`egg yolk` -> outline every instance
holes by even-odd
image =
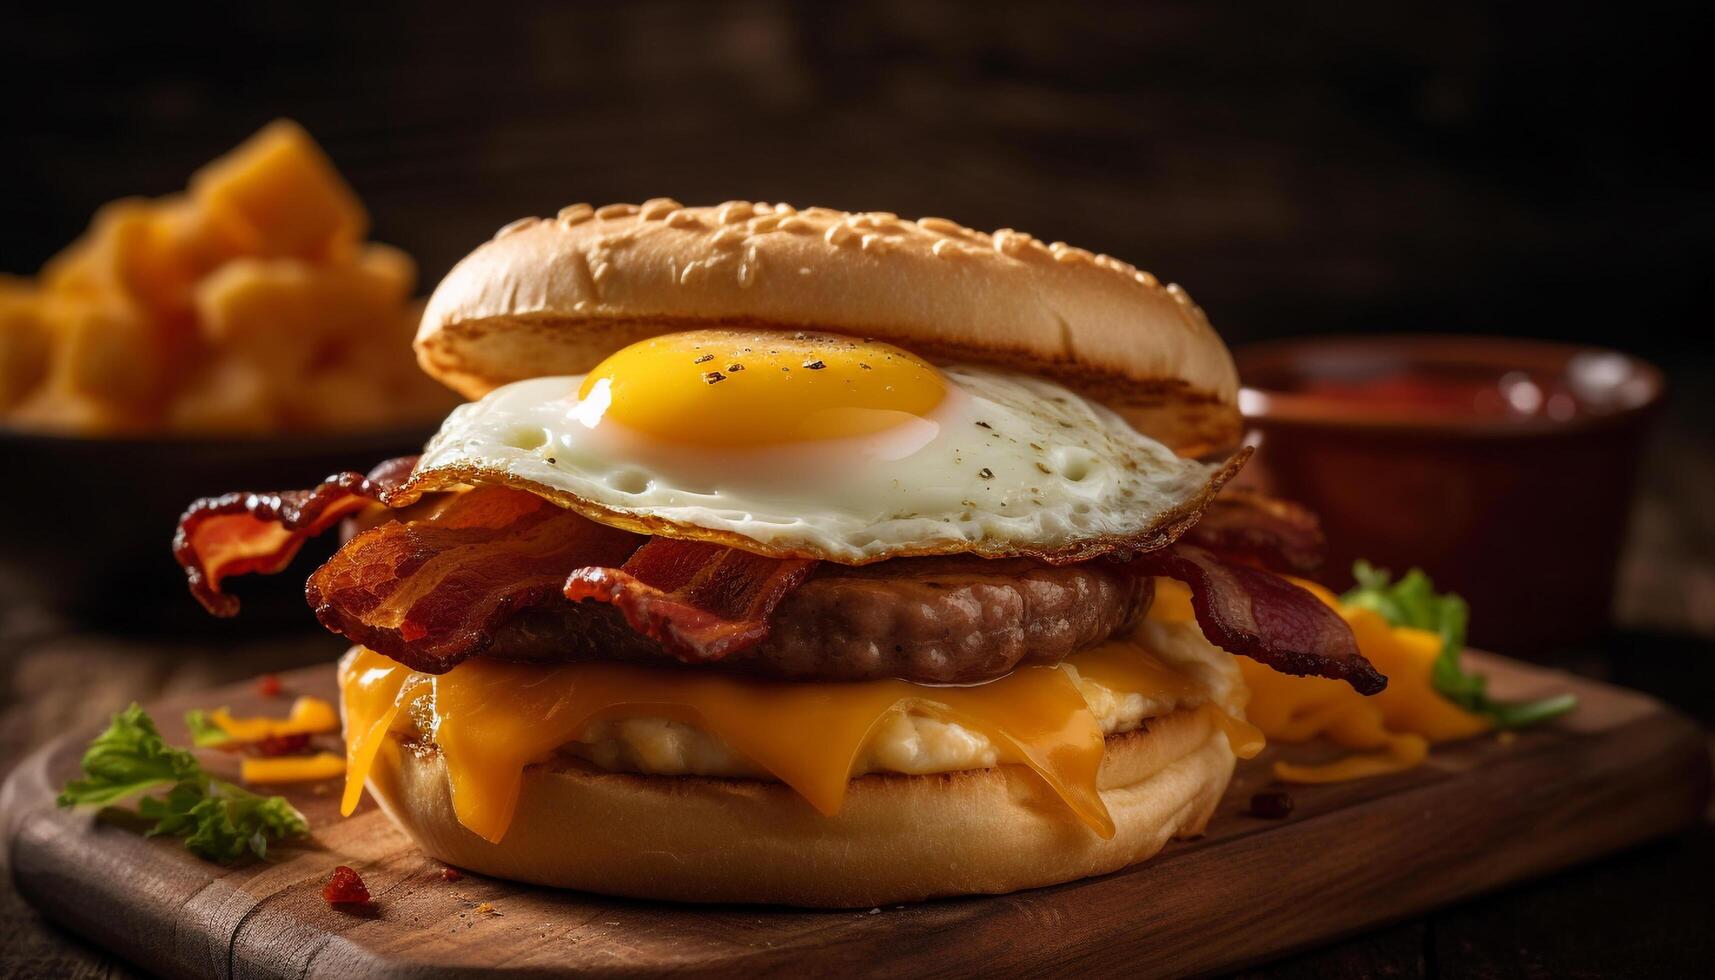
[[[719,448],[755,447],[866,436],[927,417],[947,395],[948,381],[940,371],[923,359],[891,345],[833,334],[813,333],[767,333],[711,330],[662,335],[633,344],[609,356],[583,379],[576,416],[587,427],[610,421],[660,441]]]

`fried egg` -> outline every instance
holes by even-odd
[[[966,553],[1076,559],[1121,546],[1157,546],[1150,537],[1195,509],[1216,489],[1225,471],[1184,458],[1134,430],[1114,413],[1054,383],[1017,372],[978,366],[940,366],[886,343],[821,333],[697,331],[659,336],[623,348],[586,375],[542,377],[506,385],[455,411],[426,449],[417,471],[424,483],[501,482],[531,490],[607,524],[674,537],[718,541],[769,555],[809,557],[854,564],[907,555]]]

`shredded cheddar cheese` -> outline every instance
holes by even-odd
[[[234,718],[225,706],[209,712],[208,719],[234,741],[247,743],[261,741],[267,738],[304,734],[317,734],[336,731],[341,725],[334,705],[325,700],[304,695],[295,701],[287,718],[252,717]]]
[[[1432,744],[1468,737],[1489,730],[1489,722],[1450,703],[1432,688],[1430,669],[1442,647],[1439,635],[1410,627],[1394,627],[1372,610],[1343,606],[1335,595],[1315,583],[1294,580],[1339,613],[1352,629],[1362,654],[1390,679],[1385,691],[1365,698],[1339,680],[1284,675],[1245,657],[1237,658],[1251,696],[1246,717],[1270,739],[1284,743],[1303,743],[1320,737],[1358,753],[1322,766],[1275,762],[1274,775],[1282,781],[1301,783],[1335,782],[1400,771],[1422,764]],[[1195,624],[1188,587],[1171,579],[1157,579],[1151,621]]]
[[[334,753],[323,752],[309,756],[245,757],[241,763],[240,779],[247,784],[267,784],[312,781],[338,777],[344,774],[346,763],[343,757]]]

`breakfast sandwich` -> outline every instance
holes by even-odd
[[[233,494],[196,501],[180,523],[175,549],[196,595],[216,615],[236,613],[227,578],[282,570],[305,539],[343,524],[349,540],[309,578],[305,594],[321,624],[355,644],[338,666],[348,762],[345,813],[369,790],[394,822],[432,856],[463,868],[522,881],[644,898],[845,907],[1039,886],[1112,871],[1203,830],[1241,757],[1261,749],[1236,655],[1281,673],[1339,678],[1364,694],[1386,685],[1333,609],[1284,576],[1315,564],[1315,522],[1285,504],[1220,490],[1244,461],[1233,360],[1188,294],[1120,261],[1012,231],[983,234],[945,220],[736,202],[701,208],[656,199],[514,222],[460,263],[431,297],[415,343],[422,368],[467,397],[421,453],[299,491]]]

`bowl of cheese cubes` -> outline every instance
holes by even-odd
[[[415,262],[398,248],[367,240],[369,219],[358,197],[311,137],[297,124],[282,119],[192,175],[182,195],[115,201],[96,212],[87,231],[30,277],[0,276],[0,445],[8,462],[0,511],[0,609],[32,605],[106,623],[200,623],[169,553],[177,514],[194,498],[224,488],[308,485],[339,469],[365,469],[386,457],[414,452],[458,398],[418,370],[410,344],[421,311]]]

